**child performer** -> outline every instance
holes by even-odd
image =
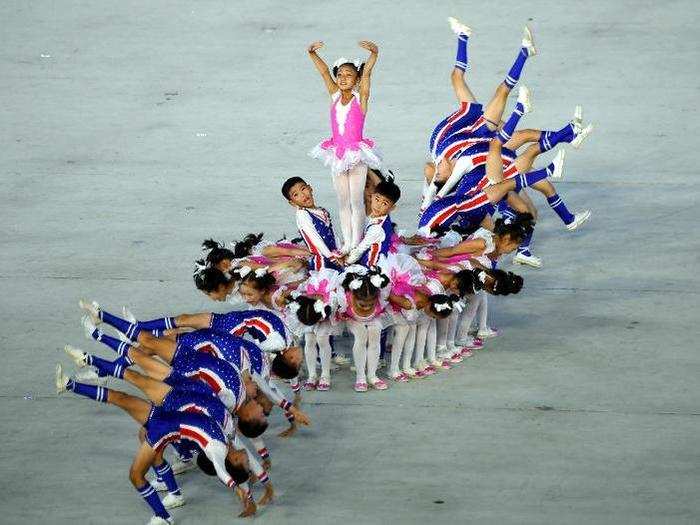
[[[348,329],[354,337],[353,354],[356,370],[356,382],[353,389],[358,392],[367,392],[368,384],[378,390],[384,390],[388,388],[387,383],[376,376],[380,351],[380,340],[382,330],[391,324],[391,314],[386,311],[387,302],[380,292],[389,284],[389,279],[377,268],[368,269],[358,265],[353,265],[347,269],[343,277],[342,286],[346,293],[339,295],[339,305],[338,316],[340,320],[345,321]]]
[[[282,193],[289,203],[296,208],[296,223],[300,234],[312,255],[311,269],[318,271],[325,267],[340,270],[337,262],[339,255],[330,215],[326,209],[316,206],[313,195],[313,188],[300,177],[291,177],[285,181],[282,187]]]
[[[299,285],[294,295],[299,294],[288,306],[300,316],[302,305],[308,307],[311,302],[314,312],[318,315],[316,319],[307,319],[305,330],[305,353],[308,376],[303,388],[310,390],[329,391],[331,386],[330,376],[332,352],[331,337],[342,333],[342,323],[337,322],[334,315],[337,305],[337,298],[341,285],[341,274],[334,270],[327,268],[318,271],[312,271],[308,280]],[[320,358],[321,370],[320,380],[316,378],[317,358]],[[307,323],[316,320],[311,326]]]
[[[325,165],[331,167],[334,185],[338,198],[341,227],[344,243],[341,251],[346,253],[361,240],[365,217],[364,192],[368,168],[381,169],[381,159],[377,151],[373,149],[374,141],[363,137],[364,122],[367,112],[370,93],[370,76],[378,56],[378,46],[371,41],[360,41],[359,46],[370,52],[368,60],[364,63],[341,58],[334,63],[332,77],[327,64],[315,53],[323,46],[323,42],[314,42],[308,48],[309,55],[323,79],[331,99],[330,117],[332,137],[320,143],[310,153],[311,157],[323,159]]]
[[[381,256],[386,257],[390,250],[394,237],[394,228],[389,214],[394,208],[401,195],[400,188],[390,179],[379,183],[372,195],[370,204],[371,210],[364,233],[363,239],[348,254],[344,261],[350,264],[358,263],[368,267],[377,265]]]

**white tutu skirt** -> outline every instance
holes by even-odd
[[[381,169],[382,163],[381,154],[377,148],[373,148],[362,142],[358,143],[358,149],[346,149],[340,158],[336,155],[335,146],[322,146],[327,141],[323,141],[316,146],[308,153],[312,157],[321,160],[325,166],[330,168],[334,176],[345,172],[358,164],[362,163],[373,169]]]
[[[335,320],[333,317],[331,320],[324,321],[317,324],[313,327],[313,331],[316,335],[321,337],[330,336],[342,336],[344,329],[344,324]]]
[[[347,324],[351,324],[353,323],[367,326],[368,327],[375,327],[381,331],[395,324],[397,320],[391,312],[386,311],[372,318],[367,320],[359,319],[346,319],[345,322]]]
[[[414,286],[418,286],[425,283],[426,279],[422,268],[416,260],[412,257],[403,253],[391,253],[379,258],[378,265],[384,274],[388,276],[391,282],[392,288],[397,285]],[[398,295],[405,295],[399,291]]]

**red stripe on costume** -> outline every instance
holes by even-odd
[[[504,171],[504,179],[507,179],[512,178],[518,174],[519,173],[517,168],[514,163]]]
[[[310,250],[315,254],[319,254],[319,250],[317,248],[313,243],[306,233],[302,231],[301,234]]]
[[[370,253],[368,257],[368,265],[371,266],[375,265],[377,261],[379,253],[379,250],[380,246],[376,243],[371,245],[370,249]]]
[[[216,393],[220,392],[222,389],[220,382],[221,381],[217,381],[218,378],[212,374],[207,370],[199,370],[196,375],[201,380],[207,383],[212,389]]]
[[[436,225],[440,225],[441,224],[450,217],[457,211],[456,206],[457,205],[453,205],[449,207],[439,215],[429,222],[431,228]]]
[[[449,207],[439,215],[429,222],[429,225],[431,229],[435,226],[441,224],[456,213],[471,210],[481,206],[488,200],[488,195],[482,193],[477,196],[460,204],[454,204]]]
[[[488,201],[488,195],[482,193],[476,197],[457,206],[457,211],[468,211],[476,208],[482,205]]]
[[[477,129],[483,124],[486,122],[484,115],[481,115],[470,128],[470,131],[473,131]]]
[[[250,326],[258,328],[261,331],[266,335],[270,334],[271,330],[270,326],[263,320],[258,318],[253,318],[245,321],[246,325],[250,327]]]
[[[488,156],[489,155],[483,154],[481,155],[476,155],[471,158],[472,163],[473,167],[477,167],[481,165],[486,163]]]
[[[161,451],[168,444],[173,441],[177,441],[179,437],[178,433],[174,432],[166,435],[161,438],[152,448],[157,452]]]
[[[467,113],[471,103],[466,102],[462,102],[459,110],[456,111],[448,120],[446,124],[435,139],[435,145],[437,145],[451,127],[453,123]]]
[[[191,427],[182,427],[180,431],[181,436],[196,442],[202,449],[202,450],[208,445],[209,441],[206,436]]]
[[[206,353],[212,355],[216,357],[220,357],[220,353],[218,348],[213,343],[209,342],[204,343],[199,345],[194,348],[201,352]]]
[[[444,157],[450,159],[456,153],[461,149],[470,144],[471,141],[467,140],[463,140],[465,141],[460,141],[456,143],[447,150],[443,156]]]

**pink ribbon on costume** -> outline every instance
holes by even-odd
[[[392,288],[391,290],[394,295],[414,297],[415,289],[411,282],[411,275],[407,273],[400,274],[396,269],[392,268],[390,272],[390,280],[392,284]]]
[[[308,284],[306,288],[306,295],[319,295],[323,297],[324,302],[328,303],[330,300],[330,291],[328,288],[330,283],[327,279],[323,279],[318,285]]]

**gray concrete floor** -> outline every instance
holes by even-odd
[[[433,123],[454,106],[447,79],[455,44],[444,18],[454,14],[472,25],[470,82],[479,99],[486,100],[513,60],[524,22],[532,24],[541,54],[528,62],[523,81],[533,89],[535,110],[522,124],[533,127],[560,127],[578,102],[598,127],[582,151],[571,151],[560,192],[574,208],[591,207],[595,216],[580,232],[568,234],[543,202],[534,246],[546,265],[541,271],[523,270],[527,286],[519,296],[492,302],[493,322],[504,334],[468,362],[419,384],[393,386],[385,393],[354,394],[348,371],[336,375],[333,392],[305,397],[314,425],[288,442],[270,437],[278,499],[255,520],[261,523],[697,523],[700,519],[698,436],[700,432],[700,403],[697,310],[700,288],[696,272],[700,242],[695,223],[699,191],[695,154],[698,132],[698,8],[696,2],[502,2],[498,4],[358,2],[351,3],[14,1],[1,3],[0,90],[0,337],[4,365],[0,369],[0,523],[140,523],[149,513],[127,482],[127,468],[136,445],[134,424],[116,409],[53,393],[52,371],[65,342],[99,350],[82,338],[76,302],[85,295],[115,309],[126,303],[145,316],[213,308],[190,283],[191,262],[203,237],[235,238],[250,230],[292,234],[291,211],[278,193],[282,179],[299,174],[314,182],[319,203],[335,209],[329,174],[305,154],[328,131],[325,93],[303,50],[314,39],[326,40],[325,58],[357,55],[356,40],[370,38],[380,45],[367,129],[397,172],[406,195],[395,218],[408,229],[414,222],[426,138]],[[174,513],[179,523],[229,523],[239,508],[218,484],[189,473],[181,478],[189,503]]]

